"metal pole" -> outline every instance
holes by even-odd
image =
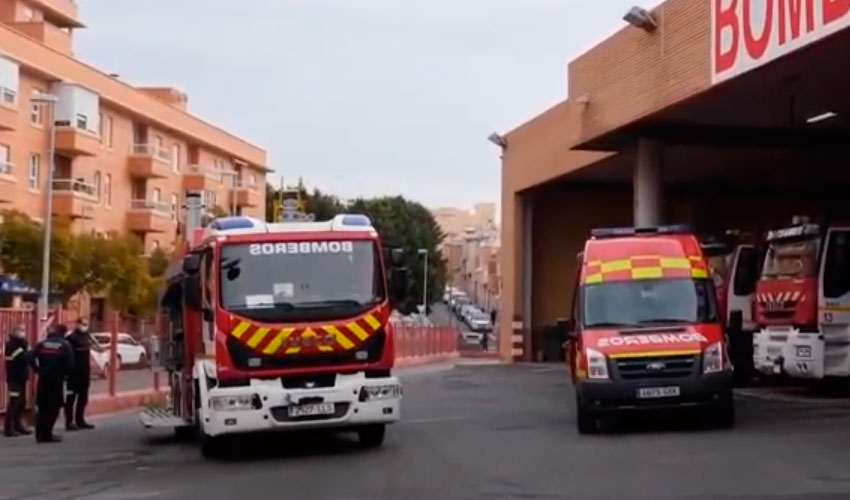
[[[236,174],[232,172],[231,177],[231,216],[236,216],[236,206],[237,208],[236,199]]]
[[[54,106],[52,103],[48,105],[50,111],[49,118],[48,169],[46,179],[46,186],[44,226],[43,256],[42,271],[41,296],[40,304],[41,308],[41,320],[46,322],[48,315],[49,302],[50,270],[50,258],[52,231],[52,199],[55,149],[55,131]]]
[[[427,302],[428,304],[427,295],[428,273],[428,250],[426,249],[424,253],[424,266],[423,273],[424,277],[423,282],[423,312],[422,310],[423,318],[427,316]]]

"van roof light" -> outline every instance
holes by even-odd
[[[598,239],[605,238],[612,238],[628,236],[662,234],[684,234],[691,233],[690,226],[679,224],[681,225],[656,226],[638,227],[604,228],[592,229],[591,236]]]

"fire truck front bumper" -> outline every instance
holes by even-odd
[[[789,336],[784,353],[784,370],[790,377],[802,379],[822,379],[825,375],[825,343],[822,335],[818,333],[795,332]]]
[[[210,437],[228,434],[237,434],[258,432],[333,428],[344,430],[372,424],[392,424],[400,419],[402,385],[396,377],[368,378],[361,374],[337,375],[333,386],[306,388],[286,388],[280,380],[251,380],[250,385],[241,387],[215,387],[210,390],[203,417],[203,432]]]
[[[753,338],[753,361],[755,369],[763,375],[779,375],[783,373],[786,350],[789,336],[799,331],[798,330],[789,328],[774,328],[768,327],[754,333]]]

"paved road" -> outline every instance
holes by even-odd
[[[348,437],[283,436],[248,442],[227,462],[205,462],[193,445],[174,442],[167,434],[149,434],[138,427],[132,415],[99,421],[98,430],[73,434],[61,445],[37,446],[30,440],[0,441],[0,499],[8,499],[260,499],[272,498],[384,500],[467,499],[633,499],[744,500],[850,499],[850,407],[810,406],[745,397],[738,400],[740,424],[735,430],[720,431],[696,425],[690,417],[678,416],[662,423],[652,419],[615,426],[604,436],[579,436],[575,429],[571,392],[559,367],[522,365],[461,367],[439,371],[417,372],[405,375],[404,422],[392,428],[384,449],[364,452]]]
[[[149,368],[140,368],[138,369],[123,369],[118,372],[117,377],[116,386],[118,392],[141,390],[153,387],[153,375]],[[92,379],[91,394],[106,394],[108,391],[108,382],[104,379]]]

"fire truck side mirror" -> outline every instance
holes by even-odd
[[[409,283],[408,269],[401,267],[394,267],[391,272],[391,283],[394,299],[398,302],[402,302],[406,299]]]

